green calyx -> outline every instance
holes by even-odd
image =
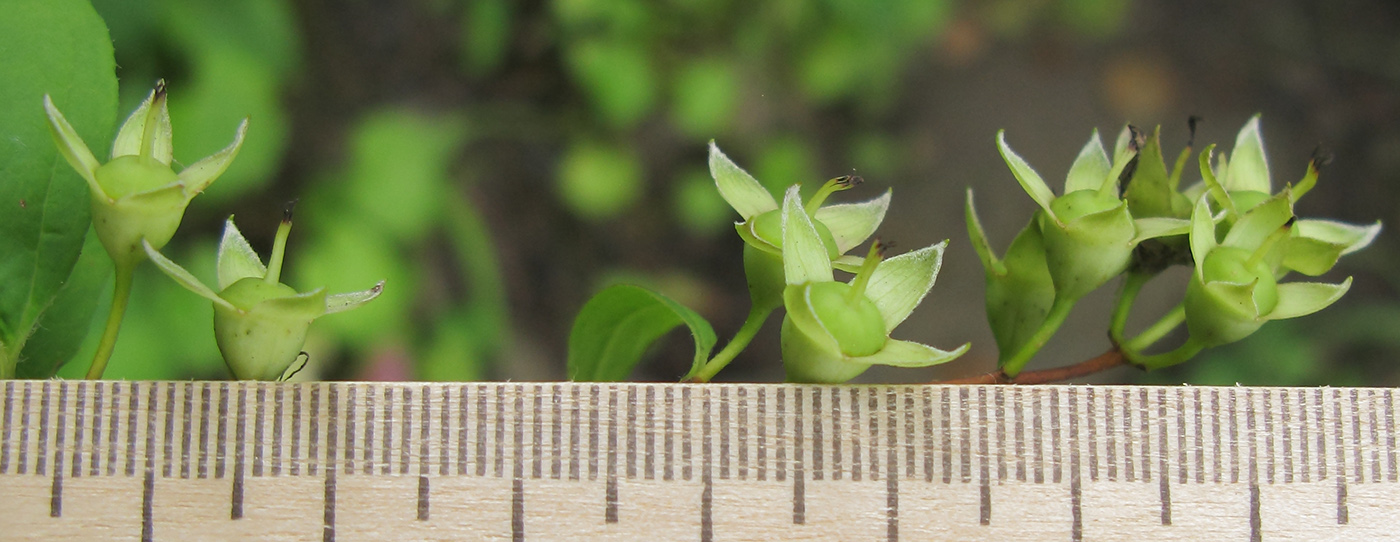
[[[164,164],[148,156],[132,155],[118,156],[97,169],[95,173],[98,184],[109,199],[118,199],[131,195],[151,191],[178,182],[178,177],[168,164]]]
[[[760,243],[754,243],[761,249],[776,253],[781,253],[783,234],[781,210],[772,210],[756,216],[750,221],[749,230]],[[834,260],[840,257],[840,252],[835,239],[829,228],[820,221],[813,221],[814,225],[830,259]],[[740,228],[745,227],[741,223]]]

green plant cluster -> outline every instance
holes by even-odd
[[[997,146],[1016,180],[1039,206],[1004,256],[998,257],[988,243],[968,190],[965,223],[986,273],[986,311],[1000,353],[998,379],[1013,381],[1060,327],[1081,298],[1119,277],[1125,277],[1108,331],[1118,360],[1150,371],[1182,363],[1205,349],[1236,342],[1258,331],[1266,322],[1306,316],[1333,304],[1351,287],[1351,277],[1339,284],[1281,281],[1290,272],[1316,277],[1330,271],[1340,257],[1369,246],[1382,227],[1295,217],[1292,206],[1317,184],[1322,158],[1311,159],[1301,180],[1274,192],[1256,115],[1239,131],[1232,153],[1215,158],[1213,144],[1199,154],[1200,183],[1181,189],[1181,179],[1193,152],[1188,144],[1169,170],[1160,147],[1160,128],[1148,137],[1129,125],[1119,133],[1111,159],[1096,130],[1078,154],[1058,195],[997,133]],[[673,327],[686,322],[695,338],[696,358],[687,380],[708,382],[746,346],[772,310],[784,308],[782,359],[789,381],[840,383],[857,376],[874,364],[919,367],[947,362],[967,351],[967,344],[951,352],[888,337],[890,332],[921,302],[936,278],[946,242],[884,261],[879,239],[862,259],[843,255],[874,234],[890,202],[890,193],[869,202],[824,207],[826,196],[860,183],[850,175],[830,180],[804,205],[794,184],[779,205],[758,181],[734,164],[711,143],[710,164],[718,191],[743,218],[735,227],[744,242],[745,269],[753,307],[745,324],[720,354],[708,356],[715,334],[699,316],[659,294],[624,284],[598,293],[580,312],[570,339],[570,377],[577,379],[621,379],[630,373],[648,344]],[[1143,285],[1174,264],[1193,267],[1182,302],[1134,338],[1124,337],[1127,318]],[[1184,323],[1189,335],[1182,344],[1166,352],[1146,352]],[[833,268],[855,273],[849,284],[833,280]],[[633,333],[628,324],[635,320],[651,326],[647,334]],[[656,311],[675,318],[653,318]]]

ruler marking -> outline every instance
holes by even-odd
[[[736,389],[737,400],[736,411],[737,418],[736,437],[738,445],[737,455],[738,459],[737,473],[740,480],[746,480],[748,472],[748,440],[747,393],[747,386]]]
[[[381,474],[390,474],[393,470],[393,437],[396,424],[393,412],[395,387],[386,385],[383,390],[383,425],[381,447],[380,470]],[[367,429],[365,448],[366,474],[373,473],[373,431]],[[372,387],[366,395],[368,400],[366,406],[367,428],[372,427],[374,418],[373,392]],[[411,429],[411,424],[399,428],[402,445],[399,452],[406,452],[408,439]],[[409,400],[405,394],[403,415],[405,422],[409,423],[408,412]],[[401,459],[400,464],[406,469],[406,462]]]
[[[347,386],[347,397],[345,402],[344,433],[344,451],[343,466],[346,474],[353,474],[355,470],[355,445],[357,430],[356,420],[358,409],[357,393],[359,386]]]
[[[842,427],[841,420],[844,415],[841,406],[840,388],[831,388],[831,408],[829,417],[831,425],[832,470],[830,477],[834,480],[840,480],[843,475]],[[818,390],[812,393],[812,410],[814,415],[812,431],[813,436],[812,447],[812,480],[822,480],[825,469],[823,463],[823,424],[820,418],[816,417],[816,413],[821,412],[821,400],[822,392]]]
[[[1334,437],[1333,448],[1335,456],[1335,464],[1336,478],[1341,481],[1347,477],[1346,452],[1344,442],[1344,428],[1342,412],[1341,398],[1339,392],[1335,390],[1331,395],[1333,411],[1333,435]]]
[[[531,442],[532,454],[531,478],[536,479],[543,479],[543,453],[544,449],[543,436],[543,405],[544,389],[543,385],[535,385],[531,416]],[[423,408],[427,408],[426,402]]]
[[[655,399],[655,386],[647,385],[645,389],[645,407],[644,460],[644,477],[648,480],[655,479]]]
[[[115,477],[116,469],[118,448],[120,444],[120,409],[121,401],[120,392],[122,383],[111,383],[110,411],[108,431],[108,449],[106,475]]]
[[[1059,389],[1051,389],[1050,398],[1051,453],[1052,471],[1052,477],[1053,483],[1057,484],[1061,483],[1062,477],[1061,459],[1060,418]]]
[[[1105,390],[1104,399],[1104,453],[1105,475],[1109,481],[1117,481],[1118,477],[1117,460],[1117,447],[1115,410],[1111,390]],[[1122,401],[1125,408],[1125,413],[1130,400],[1125,396]],[[1124,423],[1130,425],[1130,418],[1125,414],[1123,418]],[[1125,481],[1131,481],[1131,476],[1125,473],[1124,477]],[[1095,417],[1095,413],[1091,411],[1090,418]],[[1125,430],[1125,440],[1128,434]]]
[[[713,516],[712,501],[713,497],[712,458],[712,422],[711,418],[712,402],[712,388],[706,387],[703,391],[701,399],[702,403],[702,465],[701,476],[702,480],[701,513],[701,542],[709,542],[713,540]],[[615,517],[611,522],[616,522]]]
[[[1264,441],[1266,463],[1265,467],[1266,477],[1266,483],[1271,485],[1275,483],[1275,471],[1277,464],[1275,457],[1275,448],[1273,432],[1274,428],[1271,404],[1272,394],[1268,393],[1263,393],[1261,398],[1262,400],[1262,414],[1264,429]]]
[[[154,470],[147,470],[144,475],[142,497],[142,531],[141,538],[142,542],[152,542],[154,539],[153,518],[154,484]]]
[[[505,385],[498,385],[494,387],[495,411],[495,445],[493,463],[495,477],[500,478],[504,476],[504,460],[505,453],[504,446],[506,441],[505,428]]]
[[[14,385],[15,381],[9,380],[5,382],[4,415],[3,422],[0,422],[0,474],[10,474],[9,468],[11,457],[11,436],[13,409]]]
[[[298,386],[293,389],[292,398],[292,407],[291,446],[289,456],[290,463],[289,474],[295,476],[299,475],[301,462],[300,457],[302,394],[303,386]]]
[[[229,415],[228,399],[229,393],[229,386],[227,382],[221,382],[219,386],[220,396],[217,414],[218,421],[216,435],[217,441],[215,463],[215,478],[220,479],[224,478],[226,467],[227,423]]]
[[[58,387],[58,394],[57,421],[54,435],[55,439],[50,505],[50,517],[61,517],[62,499],[62,484],[64,472],[65,440],[67,430],[66,425],[66,413],[67,386],[60,383],[56,384],[46,383],[45,388]]]
[[[1371,482],[1380,482],[1382,475],[1380,461],[1380,443],[1378,433],[1376,409],[1375,410],[1376,398],[1376,390],[1372,389],[1367,391],[1368,418],[1372,471]]]
[[[238,383],[235,429],[236,438],[235,449],[235,458],[232,487],[230,519],[241,519],[243,515],[243,503],[246,427],[247,423],[246,414],[246,384]]]
[[[74,411],[74,419],[73,452],[71,460],[71,471],[69,476],[74,478],[82,476],[82,455],[86,404],[87,381],[79,381],[77,385],[77,394]],[[99,420],[94,419],[94,427],[100,426]],[[94,406],[97,405],[98,400],[94,398]],[[59,384],[66,388],[67,384]]]
[[[969,404],[969,388],[960,386],[958,396],[959,426],[958,432],[959,438],[958,445],[959,455],[960,477],[961,482],[968,484],[971,480],[971,425],[970,418],[972,409]]]
[[[274,385],[273,408],[272,448],[271,453],[272,461],[271,470],[272,476],[280,476],[282,472],[283,450],[283,439],[284,393],[285,385]]]
[[[1219,416],[1219,389],[1214,387],[1211,391],[1211,408],[1213,424],[1213,443],[1212,454],[1213,482],[1221,483],[1223,475],[1222,439]],[[1229,449],[1231,468],[1231,483],[1237,483],[1239,479],[1238,458],[1238,428],[1236,412],[1235,390],[1231,388],[1227,395],[1228,402],[1227,411],[1229,430]]]
[[[812,391],[812,480],[820,480],[826,470],[822,464],[822,415],[822,391]],[[841,389],[832,388],[832,413],[828,416],[832,423],[832,480],[841,480]]]
[[[880,476],[879,451],[879,441],[878,411],[879,407],[876,390],[872,388],[865,388],[866,394],[867,411],[866,416],[869,436],[866,441],[868,445],[869,480],[878,480]]]
[[[101,473],[100,464],[102,437],[101,429],[104,415],[105,383],[100,381],[94,384],[95,396],[93,402],[94,413],[92,419],[91,449],[89,457],[90,468],[88,476],[97,476]],[[115,418],[115,411],[105,416]],[[0,468],[0,473],[6,472],[4,468]],[[4,438],[8,441],[8,434]]]
[[[618,422],[617,405],[619,391],[614,387],[608,387],[608,427],[606,457],[606,487],[605,522],[610,524],[618,522],[617,450],[618,446],[617,426]],[[705,410],[705,425],[704,429],[705,441],[704,448],[706,467],[708,476],[709,446],[709,404],[707,400],[704,404]]]
[[[1316,409],[1313,413],[1313,420],[1316,420],[1317,426],[1317,479],[1322,480],[1327,478],[1327,437],[1326,424],[1327,408],[1323,404],[1322,388],[1313,389],[1313,400],[1316,404]]]
[[[363,443],[361,447],[361,473],[366,474],[373,474],[375,470],[375,452],[379,450],[375,448],[376,412],[378,393],[378,389],[374,383],[364,383],[364,420]],[[390,447],[389,442],[392,435],[392,413],[386,410],[383,419],[383,436],[385,444],[381,453],[385,456],[381,462],[383,471],[389,470],[390,459],[389,455]],[[383,389],[384,395],[384,407],[391,407],[393,387],[385,385]],[[355,468],[351,467],[347,472],[353,474]],[[354,451],[347,450],[352,456]],[[347,449],[352,448],[347,443]]]
[[[915,433],[915,414],[916,410],[914,398],[913,388],[906,387],[903,394],[904,400],[902,415],[904,424],[904,448],[905,470],[904,477],[911,478],[916,475],[916,457],[914,441]]]
[[[138,383],[130,383],[128,393],[126,452],[124,472],[127,477],[135,476],[135,448],[137,439],[139,400],[140,396]],[[109,474],[112,474],[112,464],[116,461],[112,451],[108,451],[114,460],[109,463]],[[25,391],[25,406],[27,411],[28,401],[28,386],[26,382]],[[27,426],[25,426],[26,431],[22,435],[27,433]],[[116,444],[112,445],[115,449]]]
[[[475,456],[476,476],[484,477],[486,473],[487,444],[489,432],[487,425],[487,394],[483,387],[476,387],[476,437]]]
[[[77,394],[73,416],[74,420],[73,427],[73,453],[70,461],[71,467],[70,477],[75,478],[80,477],[82,473],[82,455],[86,405],[87,387],[87,382],[80,380],[77,384]],[[98,420],[94,419],[94,427],[99,426]],[[65,384],[60,383],[65,388],[69,387]],[[96,407],[97,400],[93,399]]]
[[[39,429],[38,438],[38,449],[36,455],[36,464],[35,473],[39,475],[46,475],[47,471],[49,436],[49,408],[51,389],[46,383],[41,383],[42,389],[40,401]]]
[[[924,479],[926,483],[931,483],[934,478],[933,441],[933,409],[932,390],[928,387],[922,387],[920,397],[921,410],[920,408],[922,434],[921,453],[923,461],[923,467]]]
[[[1246,430],[1248,441],[1248,481],[1252,487],[1257,487],[1260,482],[1257,457],[1258,447],[1258,440],[1255,407],[1252,393],[1246,390],[1245,394],[1246,407],[1245,411],[1246,421]],[[1232,408],[1235,403],[1235,394],[1232,388],[1230,396]],[[1237,457],[1234,453],[1236,449],[1235,441],[1232,437],[1232,456]],[[1231,483],[1238,483],[1238,478],[1232,476]]]
[[[778,388],[776,394],[776,419],[777,423],[775,435],[777,440],[776,447],[775,464],[777,481],[785,481],[787,476],[787,443],[786,422],[787,418],[786,411],[786,396],[784,388]]]
[[[1387,475],[1387,481],[1392,482],[1397,482],[1397,465],[1396,442],[1395,436],[1396,431],[1393,396],[1394,398],[1394,389],[1385,390],[1384,403],[1386,435]]]
[[[663,466],[663,480],[671,482],[674,478],[674,411],[675,405],[674,388],[667,386],[664,390],[664,435]]]
[[[525,530],[524,491],[522,479],[517,479],[512,481],[512,496],[511,500],[512,506],[511,516],[512,536],[513,542],[524,542],[525,538]]]
[[[472,406],[472,402],[464,384],[456,388],[456,473],[460,476],[466,476],[466,454],[468,439],[466,435],[469,422],[468,412]]]
[[[951,402],[949,388],[945,386],[940,388],[940,401],[941,445],[939,449],[941,453],[942,473],[942,482],[946,485],[951,483],[952,471],[952,440],[951,417]]]
[[[1336,501],[1337,507],[1336,516],[1338,525],[1345,525],[1349,523],[1348,490],[1346,482],[1343,476],[1339,475],[1336,478]]]
[[[328,465],[325,471],[323,494],[323,542],[335,542],[336,487],[336,471],[332,465],[334,461],[328,461]],[[333,449],[332,441],[328,441],[328,448]],[[334,427],[334,420],[329,426]]]
[[[1031,397],[1032,409],[1032,429],[1033,433],[1032,437],[1034,458],[1033,481],[1037,484],[1044,484],[1044,447],[1043,443],[1044,435],[1042,401],[1042,393]]]
[[[626,452],[625,461],[627,465],[626,476],[628,480],[636,478],[637,472],[637,435],[636,431],[637,421],[637,414],[636,409],[637,399],[635,386],[628,386],[626,400],[627,404],[626,433]],[[726,450],[724,455],[728,455]]]
[[[163,455],[162,468],[162,477],[167,478],[172,476],[175,449],[174,438],[175,425],[176,387],[175,383],[171,382],[165,384],[166,395],[164,429],[162,436]]]
[[[1068,424],[1069,468],[1071,503],[1071,539],[1075,542],[1083,541],[1082,494],[1080,460],[1080,447],[1078,429],[1078,408],[1076,398],[1078,388],[1071,387],[1067,389],[1067,407],[1069,414]],[[1058,418],[1057,395],[1052,389],[1052,420]],[[1057,450],[1056,456],[1057,460],[1059,455]],[[1056,479],[1058,483],[1058,468]]]
[[[1141,432],[1141,438],[1139,442],[1142,449],[1141,457],[1143,474],[1142,481],[1146,482],[1150,480],[1150,472],[1147,467],[1148,453],[1147,445],[1150,441],[1149,423],[1146,409],[1147,405],[1146,388],[1141,389],[1138,403],[1134,406],[1131,392],[1126,388],[1120,393],[1123,402],[1122,429],[1124,465],[1124,476],[1127,481],[1137,481],[1137,467],[1135,459],[1132,454],[1132,416],[1135,411],[1139,418],[1139,428]]]
[[[898,421],[894,415],[897,398],[895,391],[891,388],[886,390],[886,406],[885,410],[887,423],[886,445],[888,472],[886,478],[886,507],[887,519],[886,538],[887,542],[897,542],[899,538],[899,488],[898,484],[899,474],[897,466],[898,456],[897,436],[898,426]],[[906,408],[904,415],[907,430],[913,421],[909,416],[911,408],[909,388],[905,388]],[[907,468],[907,474],[912,475],[912,454],[906,452]],[[906,432],[906,443],[911,436],[911,430]]]
[[[1249,503],[1250,513],[1249,517],[1250,529],[1250,538],[1251,542],[1262,542],[1262,519],[1260,511],[1261,504],[1260,499],[1260,488],[1256,481],[1249,484]]]
[[[439,413],[438,450],[439,467],[438,476],[447,476],[450,472],[454,448],[451,441],[452,434],[450,413],[454,410],[451,404],[451,389],[445,385],[441,389]],[[461,410],[459,406],[456,410]]]
[[[598,473],[598,455],[600,430],[599,415],[599,402],[600,386],[590,387],[588,438],[589,436],[588,455],[588,480],[596,480]]]
[[[1350,399],[1348,411],[1351,417],[1352,436],[1351,440],[1352,448],[1354,475],[1354,481],[1357,483],[1364,483],[1364,464],[1362,456],[1361,443],[1361,435],[1359,405],[1359,390],[1353,387],[1350,391]]]
[[[18,451],[18,465],[17,470],[19,474],[27,474],[28,468],[29,429],[31,425],[29,422],[30,414],[31,392],[31,384],[28,380],[23,383],[23,394],[19,419],[20,433],[20,443]]]
[[[1089,469],[1089,475],[1091,482],[1097,482],[1099,478],[1099,459],[1097,437],[1097,420],[1100,415],[1096,408],[1096,389],[1088,386],[1085,390],[1085,415],[1086,435]],[[1070,414],[1071,418],[1071,424],[1077,423],[1079,413],[1076,407],[1071,406]],[[1069,453],[1080,453],[1077,447]],[[1070,399],[1073,401],[1073,394]]]
[[[1306,393],[1301,389],[1297,391],[1297,400],[1299,407],[1299,440],[1301,475],[1301,481],[1307,483],[1311,481],[1312,466],[1309,460],[1309,452],[1311,444],[1308,432],[1309,428],[1308,419],[1308,403]]]
[[[413,422],[413,389],[409,387],[400,388],[402,400],[399,451],[399,475],[408,475],[413,456],[411,452],[412,448]],[[504,414],[499,411],[503,400],[498,392],[498,417],[497,446],[497,477],[501,476],[500,468],[503,454],[500,448],[505,437],[499,426],[504,422]]]
[[[987,389],[984,385],[977,388],[978,394],[978,424],[979,428],[978,449],[980,467],[979,472],[979,525],[990,525],[991,517],[991,506],[987,424],[987,399],[986,395]],[[1001,394],[997,394],[998,400]]]
[[[989,469],[990,465],[988,425],[988,411],[987,390],[986,386],[978,386],[977,391],[978,429],[977,448],[980,485],[987,485],[990,475]]]
[[[183,383],[182,397],[181,438],[180,478],[185,479],[190,478],[191,468],[190,462],[193,436],[193,421],[194,403],[193,399],[194,384],[191,380]]]
[[[559,480],[562,474],[563,421],[562,410],[563,397],[562,386],[558,384],[553,384],[551,394],[551,407],[552,411],[551,426],[551,442],[553,446],[551,457],[551,479]]]
[[[570,455],[569,480],[580,480],[580,431],[581,409],[580,386],[571,386],[571,396],[569,450]]]
[[[683,480],[688,481],[692,480],[692,406],[691,387],[682,388],[681,408],[682,430],[682,444],[681,448],[682,476]]]
[[[730,415],[729,402],[730,396],[728,387],[724,387],[719,390],[720,395],[719,408],[719,444],[720,448],[719,467],[719,479],[728,479],[730,474]],[[708,408],[712,398],[707,395],[705,399]],[[704,432],[709,433],[709,426],[707,425]]]
[[[520,487],[518,494],[521,516],[520,520],[522,527],[518,534],[523,540],[524,536],[523,524],[524,492],[524,399],[521,393],[521,388],[514,388],[514,413],[512,423],[513,442],[512,463],[512,486],[513,490],[512,501],[513,517],[516,509],[516,494],[513,488]],[[498,396],[499,401],[504,404],[504,397]],[[515,523],[514,516],[511,523]]]
[[[761,481],[767,480],[767,427],[769,421],[766,414],[767,387],[757,387],[756,411],[757,433],[756,452],[756,471],[757,479]]]
[[[997,387],[993,392],[995,398],[994,423],[996,431],[997,465],[997,481],[1005,481],[1008,475],[1008,468],[1006,458],[1006,440],[1005,393],[1005,388]]]
[[[420,480],[426,481],[427,476],[431,467],[431,431],[432,425],[431,421],[432,407],[431,394],[428,388],[424,388],[420,397],[419,422],[419,452],[417,457],[418,461]],[[538,458],[536,458],[535,467],[535,476],[539,478],[539,465]],[[541,389],[537,385],[536,390],[536,398],[541,396]],[[419,514],[421,519],[426,521],[426,511]],[[447,406],[443,404],[439,407],[444,410]],[[426,507],[426,500],[421,503]],[[538,450],[538,439],[535,446]],[[427,499],[425,492],[423,499]]]
[[[339,400],[338,395],[339,386],[336,382],[325,385],[328,389],[327,408],[329,412],[326,431],[325,488],[323,507],[323,542],[334,542],[335,536],[337,455],[338,423]],[[353,407],[347,406],[347,424]]]
[[[1016,387],[1011,390],[1012,396],[1014,447],[1014,454],[1016,458],[1016,480],[1023,483],[1027,480],[1026,473],[1024,405],[1021,387]]]
[[[1284,483],[1293,483],[1295,474],[1294,453],[1292,447],[1292,436],[1293,428],[1291,410],[1288,400],[1288,391],[1279,389],[1278,397],[1280,406],[1280,427],[1282,431],[1281,442],[1282,453],[1284,457],[1283,476]]]
[[[149,542],[153,540],[153,505],[155,485],[154,450],[154,440],[156,432],[158,385],[154,383],[149,386],[147,401],[145,406],[146,414],[144,458],[144,463],[142,537],[143,542]]]
[[[1193,409],[1192,413],[1194,418],[1193,431],[1193,450],[1195,458],[1195,482],[1199,484],[1204,483],[1205,471],[1204,439],[1203,410],[1203,396],[1200,388],[1194,389],[1192,405]]]
[[[323,387],[319,385],[313,385],[310,390],[309,419],[309,432],[307,440],[308,454],[308,474],[317,475],[320,462],[319,447],[320,440],[319,427],[320,414],[321,410],[320,399],[321,391]]]
[[[793,502],[793,524],[805,524],[805,493],[804,450],[803,444],[806,439],[804,434],[802,389],[794,389],[794,417],[792,441],[794,448],[792,460],[794,497]],[[780,394],[780,413],[781,411],[781,400],[782,396]]]
[[[429,478],[426,474],[418,476],[416,518],[419,521],[427,521],[430,517],[430,493]]]
[[[404,475],[409,472],[410,457],[409,452],[413,442],[413,417],[411,412],[413,403],[413,388],[399,388],[400,399],[403,403],[403,423],[399,430],[399,474]],[[379,454],[379,472],[384,473],[393,472],[393,430],[397,424],[393,420],[393,387],[384,387],[384,436],[381,444],[384,449]],[[418,464],[426,466],[428,462],[427,455],[420,455]],[[431,423],[429,419],[419,424],[420,429],[426,429]],[[423,391],[423,399],[428,399],[428,391]],[[427,436],[422,436],[423,444],[427,446]]]
[[[1158,458],[1159,498],[1161,509],[1161,525],[1171,525],[1172,518],[1169,477],[1170,475],[1167,462],[1168,438],[1168,418],[1166,414],[1167,405],[1166,390],[1159,387],[1157,391],[1158,407],[1157,413],[1158,433]],[[1174,395],[1178,400],[1176,411],[1178,415],[1178,448],[1185,449],[1180,443],[1184,440],[1184,429],[1180,425],[1180,420],[1183,415],[1180,405],[1180,390]],[[1146,443],[1151,439],[1145,437],[1143,450],[1145,454],[1148,447]],[[1182,469],[1181,474],[1182,483],[1185,484],[1185,475]],[[1148,432],[1144,426],[1143,435],[1147,436]],[[1181,463],[1184,463],[1184,455],[1180,455]],[[1144,463],[1145,470],[1148,463]]]
[[[253,456],[252,475],[256,477],[263,476],[265,457],[264,453],[265,421],[265,405],[266,385],[260,382],[256,384],[254,416],[255,423],[253,447]]]
[[[861,428],[860,420],[862,416],[858,389],[850,387],[850,398],[851,424],[851,480],[859,482],[862,478],[862,448],[860,432]],[[814,408],[813,415],[813,426],[817,426],[820,422],[817,418],[817,412]]]

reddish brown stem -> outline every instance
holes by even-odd
[[[976,376],[932,382],[936,384],[957,385],[1014,384],[1042,384],[1059,382],[1092,374],[1127,364],[1120,350],[1113,348],[1094,358],[1072,365],[1050,369],[1023,372],[1014,377],[1009,377],[1000,370]]]

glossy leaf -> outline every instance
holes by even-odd
[[[9,376],[24,344],[66,282],[81,250],[90,219],[89,187],[65,161],[51,137],[43,103],[46,93],[66,114],[77,135],[92,148],[105,149],[115,120],[117,92],[112,45],[105,26],[87,2],[76,0],[20,0],[6,3],[4,16],[0,18],[0,48],[4,59],[0,67],[0,145],[0,277],[0,377]],[[79,343],[85,329],[75,329],[70,342]]]
[[[622,284],[604,289],[587,302],[576,317],[568,342],[568,379],[575,381],[621,381],[627,378],[648,349],[656,340],[681,324],[687,325],[694,341],[695,353],[692,372],[703,366],[717,339],[709,323],[693,311],[658,293],[637,286]]]

